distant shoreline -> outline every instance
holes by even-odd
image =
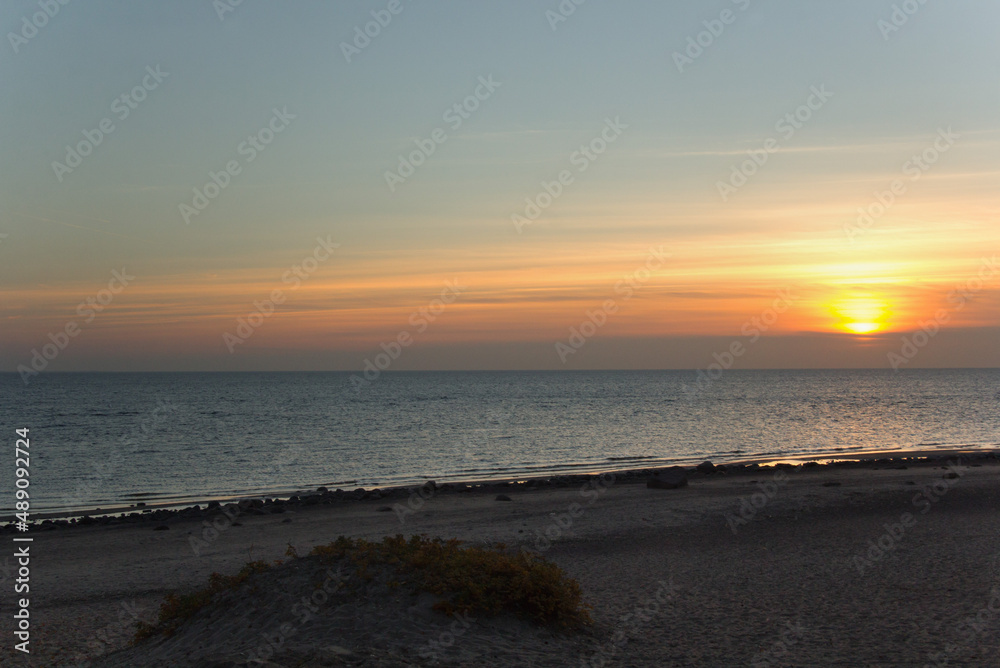
[[[463,492],[493,493],[507,489],[536,489],[585,482],[604,474],[613,474],[617,480],[637,481],[648,477],[657,471],[676,466],[686,469],[690,475],[704,475],[697,472],[696,465],[708,459],[689,458],[684,460],[655,460],[656,466],[622,468],[594,466],[592,470],[552,475],[502,477],[482,479],[429,479],[421,485],[414,484],[331,490],[326,488],[289,490],[249,495],[223,495],[175,503],[169,501],[87,508],[66,512],[41,512],[31,514],[36,526],[41,521],[57,522],[59,526],[81,526],[77,519],[90,518],[96,525],[133,516],[143,521],[163,521],[170,516],[191,517],[199,513],[207,515],[224,506],[243,502],[280,500],[283,505],[291,506],[379,499],[401,499],[431,484],[435,494]],[[828,454],[814,454],[723,460],[713,463],[720,471],[713,475],[745,475],[777,467],[819,470],[842,467],[887,466],[933,466],[959,457],[964,462],[1000,460],[1000,448],[980,448],[969,446],[938,450],[925,448],[913,449],[840,451]],[[0,527],[0,533],[15,531],[12,518],[8,516]]]

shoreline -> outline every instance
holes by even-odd
[[[429,486],[433,495],[461,493],[492,493],[515,489],[540,489],[585,483],[602,475],[613,474],[617,479],[633,481],[652,476],[657,472],[676,467],[685,469],[689,476],[720,475],[742,475],[776,468],[799,468],[815,470],[876,465],[909,466],[931,466],[957,457],[964,461],[1000,460],[1000,449],[985,449],[977,447],[959,447],[940,450],[932,449],[860,450],[830,455],[817,454],[726,460],[713,464],[715,472],[711,474],[700,473],[697,466],[669,465],[635,468],[606,468],[580,473],[446,481],[439,484],[433,479],[419,485],[400,485],[381,487],[330,490],[322,486],[314,489],[251,495],[225,495],[178,503],[168,502],[142,502],[119,506],[87,508],[65,512],[46,512],[32,513],[31,527],[37,530],[73,526],[112,525],[128,522],[164,521],[173,517],[192,518],[235,506],[241,511],[262,509],[257,503],[290,507],[380,499],[397,499],[415,494]],[[17,532],[12,516],[5,524],[0,524],[0,534]]]
[[[32,529],[32,625],[32,665],[78,665],[86,659],[103,668],[236,665],[295,613],[273,602],[260,609],[250,590],[189,625],[172,641],[128,649],[132,621],[153,619],[166,594],[201,590],[212,573],[234,574],[251,560],[284,561],[289,568],[259,582],[263,592],[279,592],[298,562],[287,560],[290,545],[301,555],[340,536],[378,541],[392,535],[422,535],[535,551],[579,582],[596,622],[583,635],[523,634],[506,621],[482,619],[463,631],[433,664],[418,659],[420,652],[449,628],[449,618],[430,615],[384,617],[394,609],[384,594],[364,595],[351,602],[375,620],[351,631],[342,620],[359,618],[352,608],[323,608],[316,619],[285,640],[275,665],[328,666],[469,665],[572,666],[604,656],[637,667],[751,665],[776,646],[790,623],[806,631],[777,663],[785,665],[924,665],[932,654],[947,651],[952,665],[985,665],[1000,652],[1000,637],[981,634],[953,651],[958,625],[1000,599],[990,599],[1000,582],[1000,457],[936,454],[931,458],[887,458],[817,465],[731,466],[723,473],[688,472],[689,485],[671,490],[650,488],[643,473],[559,478],[543,483],[492,485],[462,490],[438,489],[404,514],[390,511],[420,497],[407,493],[342,503],[306,502],[258,507],[220,506],[207,513],[170,514],[161,522],[76,523],[61,531]],[[673,587],[669,603],[635,623],[637,606],[644,606],[663,581]],[[4,587],[0,603],[9,604],[13,588]],[[0,619],[0,632],[9,632],[13,619]],[[187,658],[174,660],[163,653],[172,648]],[[333,645],[342,656],[322,655]],[[612,642],[624,632],[628,644]]]

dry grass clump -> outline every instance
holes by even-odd
[[[331,543],[313,548],[310,555],[326,561],[337,561],[353,567],[357,582],[371,582],[379,574],[391,573],[388,586],[432,593],[441,598],[433,608],[447,615],[481,613],[493,615],[507,612],[538,623],[568,629],[590,624],[589,606],[583,603],[580,586],[556,565],[532,554],[509,550],[502,543],[490,547],[462,546],[461,541],[413,536],[409,540],[398,534],[378,542],[340,537]],[[214,601],[220,593],[235,590],[252,576],[272,568],[271,564],[259,560],[248,563],[234,576],[211,573],[207,587],[188,594],[168,594],[161,605],[157,621],[152,624],[138,623],[134,643],[158,635],[170,636],[187,620]],[[294,548],[289,545],[288,556],[298,558]]]
[[[398,579],[391,584],[398,586],[407,585],[416,590],[430,592],[443,598],[433,608],[446,614],[482,612],[489,614],[509,612],[536,622],[566,628],[572,628],[591,623],[588,607],[583,602],[579,583],[566,576],[557,565],[525,552],[508,551],[503,543],[490,547],[462,546],[460,541],[414,536],[407,540],[401,534],[378,542],[341,537],[330,544],[313,548],[311,554],[334,560],[349,559],[361,579],[371,580],[373,566],[392,565]]]

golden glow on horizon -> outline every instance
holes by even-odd
[[[887,303],[884,299],[868,295],[864,296],[853,296],[841,298],[831,304],[830,309],[839,321],[839,327],[854,334],[864,335],[876,333],[888,327],[891,312]]]
[[[794,303],[763,333],[767,336],[833,335],[860,350],[895,331],[907,331],[942,308],[954,308],[947,295],[976,275],[968,263],[979,248],[947,248],[941,240],[922,239],[908,256],[879,261],[854,260],[852,255],[877,256],[884,250],[873,243],[857,250],[830,252],[827,237],[765,240],[752,236],[714,239],[710,244],[643,242],[612,246],[590,242],[567,247],[539,244],[538,248],[445,249],[411,258],[399,250],[336,255],[299,283],[284,282],[284,273],[304,255],[300,250],[265,266],[217,267],[209,274],[202,272],[148,273],[121,294],[91,322],[84,322],[76,307],[106,284],[105,277],[8,285],[0,288],[0,302],[5,303],[5,347],[29,352],[74,319],[87,331],[73,350],[113,351],[123,346],[163,353],[229,354],[221,338],[278,288],[286,299],[239,350],[239,354],[273,355],[305,351],[332,353],[370,350],[406,330],[413,333],[416,347],[489,343],[549,343],[558,341],[612,299],[615,311],[600,330],[599,339],[662,339],[667,350],[672,337],[743,337],[742,326],[768,309],[782,290],[790,289]],[[949,310],[948,329],[995,326],[1000,320],[1000,284],[991,281],[976,293],[975,307]],[[424,330],[419,310],[428,306],[449,281],[468,287]],[[652,246],[671,254],[655,272],[643,273]]]

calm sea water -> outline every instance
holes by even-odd
[[[321,486],[348,488],[417,483],[423,480],[465,480],[641,467],[654,464],[785,456],[843,454],[852,450],[955,446],[1000,447],[1000,369],[985,370],[883,370],[731,371],[700,388],[692,371],[618,372],[422,372],[385,374],[360,393],[351,386],[348,373],[287,373],[41,374],[26,387],[16,374],[0,374],[0,410],[10,453],[0,471],[2,490],[13,490],[15,427],[30,427],[33,511],[59,510],[167,500],[176,502],[261,492],[284,493]],[[13,494],[0,495],[0,510],[10,511]]]

